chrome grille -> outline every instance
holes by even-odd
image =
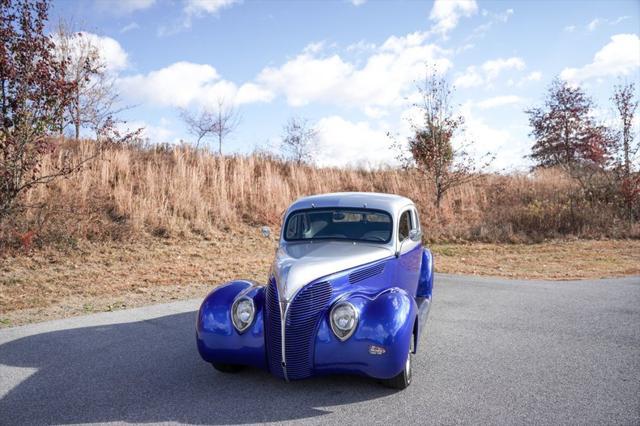
[[[384,263],[380,263],[380,264],[365,268],[350,274],[349,277],[349,284],[353,284],[366,279],[370,278],[383,272],[384,268]]]
[[[313,365],[314,343],[318,323],[331,299],[332,289],[329,282],[319,282],[304,287],[294,298],[288,307],[285,328],[285,343],[286,377],[293,380],[308,377],[312,374]],[[267,355],[270,371],[280,377],[285,377],[281,362],[282,358],[281,325],[277,289],[273,282],[268,285],[266,293],[265,328],[267,347]]]
[[[281,324],[279,302],[277,290],[275,282],[271,282],[267,287],[265,305],[266,305],[264,322],[265,324],[265,337],[267,344],[267,358],[270,370],[275,376],[284,377],[283,369],[281,364],[282,360],[281,347]]]
[[[290,379],[301,379],[312,375],[315,336],[318,322],[330,299],[332,290],[329,282],[319,282],[303,288],[294,298],[288,310],[285,329],[285,352],[287,376]]]

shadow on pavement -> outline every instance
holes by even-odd
[[[393,393],[372,380],[356,377],[326,377],[286,383],[263,371],[247,370],[235,375],[222,374],[200,359],[195,346],[194,311],[138,322],[64,330],[25,337],[0,346],[0,363],[8,366],[37,368],[35,372],[8,392],[0,402],[0,424],[60,424],[122,421],[129,422],[178,422],[196,424],[237,424],[311,418],[330,413],[325,407],[338,406],[383,397]]]

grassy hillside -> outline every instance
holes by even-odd
[[[210,236],[214,232],[266,224],[277,226],[284,210],[296,198],[311,194],[336,191],[376,191],[406,195],[418,204],[427,241],[535,242],[548,238],[573,236],[591,238],[614,237],[638,237],[640,226],[617,219],[615,206],[608,202],[587,201],[582,195],[577,183],[558,170],[544,170],[532,174],[488,175],[449,191],[438,211],[425,176],[408,171],[319,168],[289,163],[264,155],[222,157],[184,147],[153,147],[125,146],[108,148],[77,174],[30,191],[23,203],[32,207],[3,224],[0,234],[5,247],[61,245],[72,246],[80,241],[126,241],[145,235],[160,237]],[[63,149],[45,159],[43,173],[65,157],[83,158],[93,154],[95,146],[90,140],[79,143],[67,142]]]

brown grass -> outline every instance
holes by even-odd
[[[319,168],[291,164],[261,155],[222,157],[182,147],[129,147],[110,147],[80,172],[70,177],[32,190],[22,201],[27,205],[45,207],[31,209],[0,229],[0,239],[20,246],[33,241],[41,246],[53,243],[70,247],[81,241],[126,241],[146,236],[208,237],[219,230],[240,229],[243,225],[278,224],[282,213],[293,200],[304,195],[337,191],[370,191],[394,193],[407,196],[418,204],[427,241],[539,242],[545,239],[572,235],[582,237],[638,237],[640,226],[619,220],[612,203],[589,203],[575,196],[579,192],[576,182],[557,170],[545,170],[533,174],[489,175],[451,190],[445,196],[440,210],[435,209],[428,181],[420,174],[399,170],[375,170]],[[80,158],[94,154],[95,144],[90,141],[79,143],[68,142],[57,154],[46,158],[43,167],[44,174],[65,156]]]
[[[202,298],[213,286],[232,279],[247,278],[264,283],[277,241],[259,236],[258,228],[244,228],[242,232],[216,232],[209,241],[202,238],[177,238],[161,239],[149,237],[139,241],[126,243],[106,242],[81,242],[74,250],[42,249],[29,256],[17,256],[0,259],[0,327],[87,313],[105,311],[187,298]],[[437,272],[461,274],[475,274],[516,278],[568,279],[609,277],[640,273],[640,241],[567,241],[527,245],[497,244],[432,244]]]

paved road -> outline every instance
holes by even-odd
[[[218,373],[199,359],[194,344],[194,312],[197,300],[44,323],[0,331],[0,424],[52,424],[120,422],[174,422],[196,424],[236,424],[292,421],[316,424],[339,423],[500,424],[640,424],[640,278],[583,282],[521,282],[440,275],[436,282],[435,298],[425,335],[427,344],[421,348],[414,365],[414,384],[405,392],[394,392],[364,378],[332,377],[286,383],[253,369],[233,376]]]

